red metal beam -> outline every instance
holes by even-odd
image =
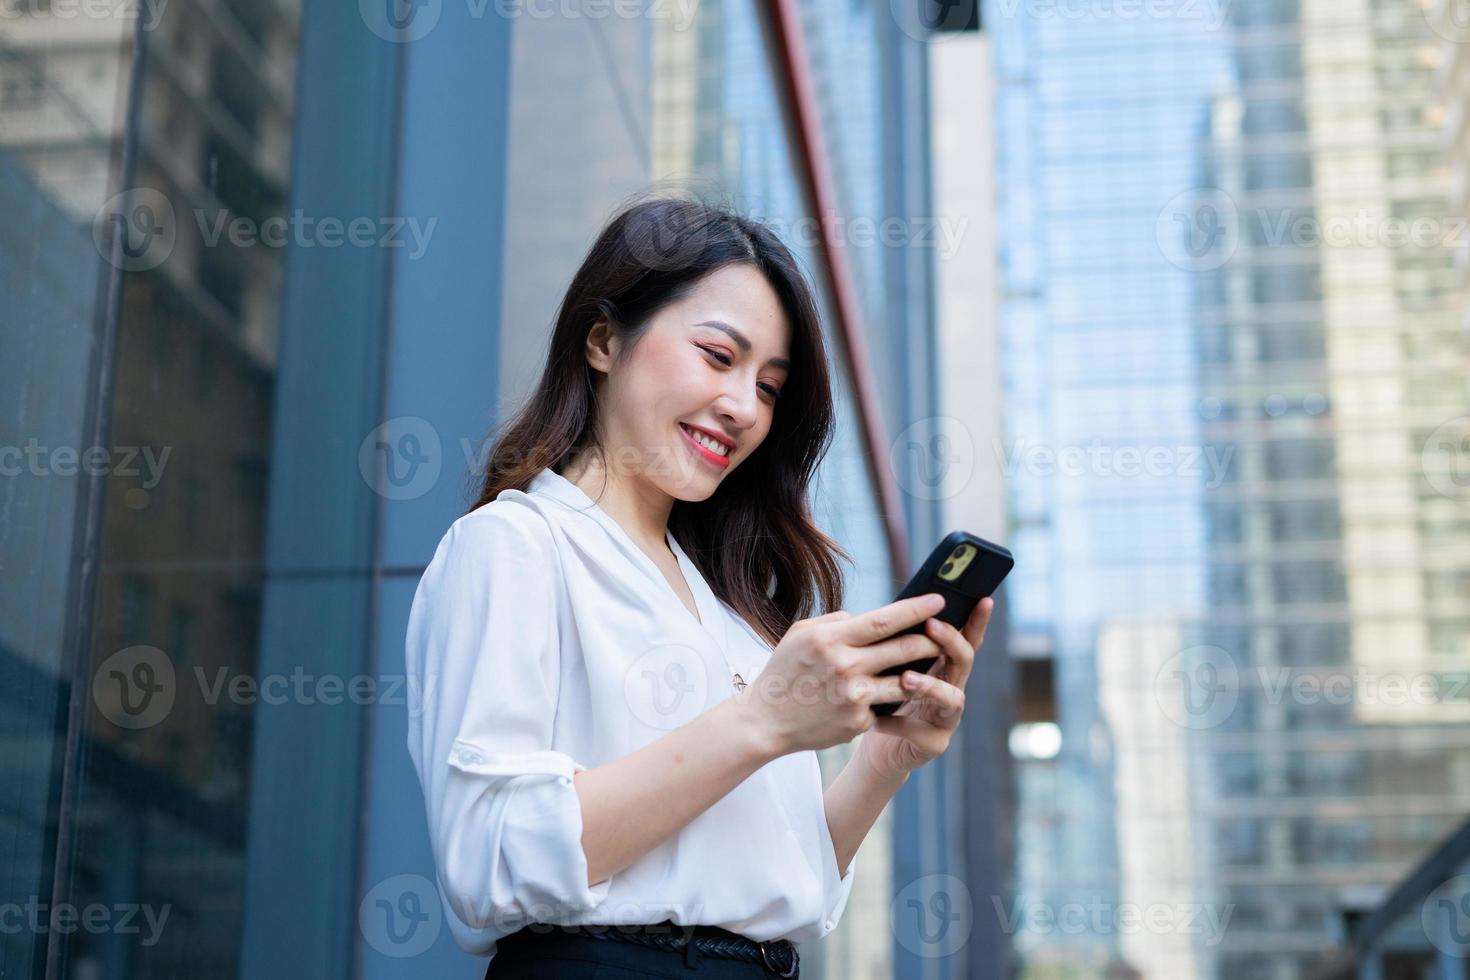
[[[856,399],[870,470],[878,492],[890,554],[895,587],[908,580],[908,530],[896,479],[888,464],[888,445],[869,361],[862,312],[847,254],[832,228],[832,220],[840,213],[831,171],[822,136],[820,107],[811,75],[797,0],[771,0],[771,20],[792,111],[798,149],[804,165],[805,183],[821,229],[821,251],[827,266],[837,322]]]

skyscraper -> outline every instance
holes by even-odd
[[[1450,174],[1438,133],[1444,109],[1433,88],[1438,45],[1417,5],[1405,2],[1364,7],[1256,1],[1233,10],[1235,88],[1215,101],[1208,115],[1203,191],[1225,231],[1215,249],[1200,254],[1200,409],[1208,443],[1234,455],[1233,479],[1207,495],[1211,544],[1209,636],[1236,669],[1241,698],[1235,715],[1213,730],[1207,757],[1215,772],[1214,833],[1225,841],[1213,901],[1235,905],[1235,922],[1218,955],[1222,976],[1300,976],[1322,953],[1333,918],[1378,896],[1453,826],[1470,803],[1465,756],[1470,700],[1453,694],[1468,649],[1463,600],[1470,596],[1470,533],[1463,494],[1446,493],[1436,432],[1466,409],[1452,212],[1447,209]]]
[[[1148,957],[1119,929],[1023,934],[1032,962],[1101,963],[1112,949],[1145,975],[1285,979],[1310,972],[1343,909],[1367,905],[1451,828],[1470,802],[1464,676],[1470,528],[1455,453],[1466,405],[1455,216],[1440,131],[1446,114],[1434,91],[1440,41],[1415,3],[1240,0],[1227,5],[1159,4],[1128,20],[1121,6],[1016,6],[1010,19],[994,18],[1006,120],[1001,195],[1016,216],[1003,224],[1013,441],[1031,433],[1060,456],[1079,432],[1135,441],[1164,468],[1130,482],[1107,451],[1037,478],[1020,455],[1012,495],[1018,553],[1048,556],[1016,603],[1040,650],[1054,646],[1063,747],[1054,768],[1059,792],[1037,812],[1062,827],[1060,855],[1027,852],[1028,814],[1022,809],[1023,882],[1054,908],[1096,894],[1119,909],[1150,901],[1224,927],[1189,931],[1182,918]],[[1151,844],[1181,857],[1165,870],[1136,851]]]
[[[1011,589],[1014,645],[1023,658],[1052,665],[1059,743],[1054,756],[1018,759],[1021,798],[1017,908],[1034,910],[1012,924],[1028,977],[1132,971],[1119,912],[1135,889],[1124,880],[1119,849],[1130,830],[1118,827],[1120,764],[1102,698],[1109,686],[1100,638],[1119,621],[1141,617],[1192,618],[1205,607],[1204,530],[1200,502],[1211,473],[1200,447],[1190,274],[1163,261],[1154,236],[1162,189],[1191,187],[1197,178],[1192,135],[1204,99],[1226,70],[1224,38],[1198,6],[1164,15],[1127,15],[1122,6],[996,2],[984,11],[997,61],[1000,240],[1006,436],[996,450],[1008,475],[1015,553],[1020,557]]]

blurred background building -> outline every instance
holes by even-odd
[[[1016,935],[1027,975],[1270,978],[1314,976],[1464,976],[1463,971],[1465,906],[1439,935],[1417,923],[1434,887],[1402,887],[1422,867],[1440,885],[1464,860],[1436,854],[1470,810],[1466,747],[1467,559],[1465,289],[1463,78],[1465,5],[1249,0],[1215,3],[1009,5],[997,0],[985,9],[999,67],[1003,307],[1007,427],[1020,461],[1009,481],[1019,576],[1012,589],[1015,654],[1053,662],[1059,739],[1044,758],[1020,759],[1020,892],[1056,909],[1097,900],[1105,909],[1161,912],[1155,929],[1102,915],[1100,929],[1024,929]],[[1024,441],[1099,451],[1073,472],[1025,465]],[[1354,931],[1397,894],[1401,930]]]

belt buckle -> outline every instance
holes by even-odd
[[[789,940],[759,941],[757,944],[760,950],[762,961],[766,969],[783,978],[790,978],[796,976],[797,963],[794,949],[791,950],[792,956],[792,962],[788,972],[784,971],[777,971],[776,967],[771,963],[768,955],[768,946],[784,942],[789,949],[791,945]]]

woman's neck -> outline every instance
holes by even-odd
[[[623,529],[633,541],[651,555],[671,553],[664,539],[674,500],[665,493],[634,475],[609,474],[599,458],[585,458],[585,462],[574,461],[561,475],[580,489]]]

